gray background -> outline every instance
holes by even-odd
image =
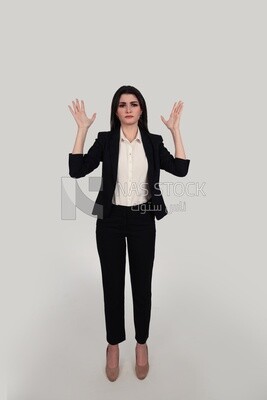
[[[46,2],[30,1],[5,3],[1,13],[2,147],[1,156],[3,184],[2,188],[3,274],[1,296],[6,296],[5,319],[2,332],[9,345],[8,360],[8,400],[136,399],[173,400],[267,400],[267,350],[265,233],[263,229],[266,203],[265,177],[266,121],[266,25],[264,1],[201,1],[128,2],[115,0],[111,2]],[[138,87],[147,101],[150,132],[162,134],[166,148],[174,155],[174,146],[170,133],[160,119],[160,114],[167,117],[175,101],[182,99],[184,106],[180,126],[186,155],[191,161],[189,173],[179,182],[205,182],[205,196],[183,196],[187,212],[175,212],[157,222],[157,242],[153,281],[153,300],[149,345],[151,369],[148,378],[141,383],[134,375],[134,333],[131,294],[127,261],[126,288],[126,341],[121,344],[121,375],[113,385],[106,379],[104,371],[106,346],[100,266],[95,241],[95,219],[77,210],[76,220],[61,220],[61,177],[68,177],[68,153],[72,151],[77,126],[67,106],[76,97],[84,100],[88,116],[97,111],[97,118],[87,137],[85,151],[93,144],[98,131],[109,129],[110,102],[116,89],[125,83]],[[177,201],[177,197],[162,190],[167,206]],[[177,178],[162,170],[161,181],[177,182]],[[86,177],[78,181],[86,190],[89,181]],[[101,166],[90,175],[99,177]],[[5,399],[4,381],[0,386]]]

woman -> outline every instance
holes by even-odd
[[[136,360],[135,369],[138,379],[145,379],[149,369],[147,339],[149,335],[149,329],[151,310],[151,286],[156,234],[155,218],[159,220],[168,213],[160,190],[158,186],[161,168],[177,176],[185,176],[188,171],[190,160],[186,159],[179,128],[180,118],[183,106],[181,101],[175,103],[168,120],[161,116],[163,122],[171,132],[175,147],[175,158],[164,146],[162,136],[150,133],[147,124],[147,109],[145,100],[140,91],[132,86],[121,86],[114,95],[111,106],[110,131],[98,133],[98,137],[87,153],[83,155],[84,144],[88,130],[96,118],[96,112],[91,118],[87,117],[83,100],[72,101],[73,108],[68,106],[78,126],[78,131],[73,150],[69,155],[69,175],[74,178],[80,178],[90,173],[102,162],[102,184],[95,203],[92,214],[97,215],[96,228],[96,241],[101,266],[104,300],[107,345],[106,352],[106,375],[110,381],[116,380],[119,374],[119,344],[126,339],[124,323],[124,294],[126,251],[126,237],[132,290],[136,345]]]

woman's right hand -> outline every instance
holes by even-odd
[[[96,117],[96,113],[93,114],[91,118],[88,118],[85,112],[85,109],[83,100],[81,100],[81,106],[79,103],[78,99],[76,99],[76,102],[72,101],[73,107],[73,109],[68,105],[69,108],[79,128],[83,128],[88,129],[94,121]]]

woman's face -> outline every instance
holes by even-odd
[[[138,123],[138,121],[142,113],[142,111],[138,100],[136,96],[132,94],[122,94],[120,97],[119,103],[116,114],[122,124],[128,125],[132,125],[136,123]]]

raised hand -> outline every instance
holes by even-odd
[[[86,112],[85,114],[85,109],[83,100],[81,100],[81,106],[78,100],[77,98],[76,101],[77,102],[72,101],[73,109],[68,105],[69,108],[79,128],[89,128],[94,121],[96,117],[96,113],[93,114],[91,118],[87,117]]]
[[[181,101],[175,103],[171,112],[170,116],[168,120],[165,120],[163,116],[161,114],[161,119],[163,122],[167,127],[169,129],[173,132],[179,130],[179,126],[181,114],[183,107],[183,102]]]

